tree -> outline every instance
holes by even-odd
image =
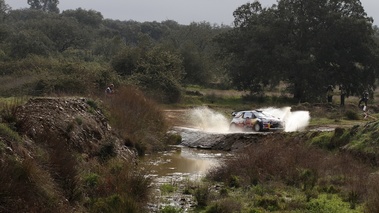
[[[47,56],[51,50],[53,45],[53,42],[47,38],[44,34],[39,31],[33,30],[25,30],[18,32],[10,37],[7,41],[9,50],[9,55],[14,58],[24,58],[31,54]]]
[[[59,0],[28,0],[27,2],[30,6],[31,9],[41,10],[43,11],[50,12],[59,13],[58,4],[59,4]]]
[[[101,13],[93,10],[87,10],[89,11],[79,8],[75,10],[66,10],[62,12],[62,16],[67,17],[72,17],[76,19],[79,23],[90,26],[95,28],[100,26],[103,19],[103,17]]]
[[[126,48],[114,57],[111,63],[114,70],[119,74],[125,77],[130,82],[142,89],[149,95],[158,101],[169,103],[177,102],[181,97],[181,88],[180,83],[184,74],[182,65],[182,61],[178,53],[172,52],[158,46],[147,45],[149,46],[142,46],[130,48]]]
[[[317,100],[324,97],[326,86],[330,84],[335,85],[342,84],[347,85],[354,94],[366,89],[374,89],[378,66],[376,53],[378,48],[373,39],[372,19],[368,18],[359,0],[317,0],[313,1],[301,0],[280,0],[277,5],[267,8],[262,8],[259,2],[249,3],[241,6],[234,13],[234,29],[218,38],[217,40],[223,49],[223,57],[231,59],[228,69],[234,84],[237,88],[254,92],[262,92],[266,86],[275,86],[280,82],[286,82],[289,90],[297,100],[302,101]]]
[[[0,21],[4,21],[3,20],[6,14],[10,9],[9,5],[6,4],[4,0],[0,0]]]

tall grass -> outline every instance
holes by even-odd
[[[156,103],[145,97],[143,93],[136,88],[130,86],[120,88],[114,95],[105,97],[104,101],[107,105],[111,116],[111,125],[117,129],[120,134],[126,138],[128,138],[132,141],[132,145],[138,149],[139,153],[143,155],[146,151],[149,152],[165,148],[164,137],[168,129],[168,125],[166,123],[165,118],[161,110]]]

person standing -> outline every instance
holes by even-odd
[[[369,94],[366,90],[362,95],[362,97],[359,102],[358,104],[359,108],[363,110],[365,113],[367,109],[367,107],[368,102],[369,96],[368,98]],[[363,102],[363,106],[362,104]]]
[[[333,91],[333,85],[329,85],[327,88],[327,99],[328,103],[332,103]]]
[[[346,88],[341,84],[339,88],[340,92],[340,106],[344,106],[345,104],[345,97],[347,93]]]

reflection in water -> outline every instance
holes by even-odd
[[[155,186],[157,187],[155,191],[155,200],[150,205],[151,212],[159,212],[165,206],[173,206],[186,212],[191,211],[196,204],[195,199],[192,195],[186,194],[184,193],[185,185],[189,181],[199,181],[211,168],[219,165],[222,159],[230,155],[225,152],[190,148],[182,146],[172,146],[171,150],[153,155],[145,156],[140,161],[143,167],[150,172],[150,176],[154,178]],[[176,191],[167,195],[162,194],[160,187],[163,184],[170,184],[176,187]]]
[[[159,153],[155,155],[146,156],[141,160],[143,165],[145,165],[146,169],[151,170],[151,175],[160,177],[174,174],[193,175],[203,175],[207,172],[213,167],[219,165],[221,159],[225,157],[227,153],[220,151],[204,150],[191,148],[180,146],[172,146],[172,149],[169,151]]]

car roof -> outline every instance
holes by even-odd
[[[264,112],[261,110],[245,110],[241,111],[237,111],[236,113],[250,112]]]

